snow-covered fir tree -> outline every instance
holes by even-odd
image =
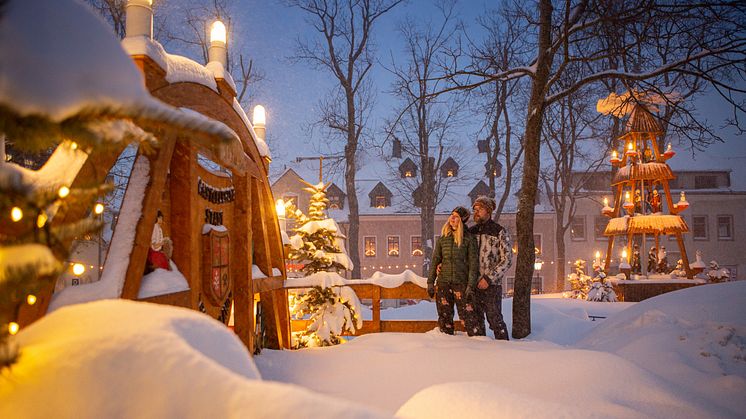
[[[335,220],[327,217],[326,212],[327,205],[326,190],[330,184],[321,183],[314,185],[307,183],[305,190],[312,194],[307,215],[297,208],[292,203],[288,204],[287,213],[296,220],[297,226],[294,230],[296,234],[290,238],[291,245],[290,258],[304,264],[303,273],[307,276],[323,276],[325,271],[338,273],[351,269],[352,264],[344,249],[343,237]],[[307,318],[310,322],[305,331],[293,333],[293,347],[309,347],[334,345],[341,342],[339,337],[346,331],[353,333],[363,325],[360,313],[360,302],[352,289],[348,287],[327,287],[315,286],[301,295],[291,295],[291,312],[294,318],[299,319]]]
[[[565,294],[566,297],[578,299],[586,299],[589,291],[592,280],[591,277],[585,274],[586,266],[586,261],[581,259],[577,259],[574,265],[575,271],[567,276],[571,286],[571,291]]]
[[[321,183],[314,185],[304,182],[308,186],[304,189],[312,194],[307,216],[290,202],[287,209],[288,216],[296,220],[295,236],[290,237],[291,248],[289,258],[304,264],[303,273],[307,275],[322,271],[331,271],[342,272],[352,268],[351,260],[344,250],[343,239],[336,221],[326,216],[326,208],[329,201],[326,197],[326,190],[330,184]]]
[[[617,302],[617,297],[612,285],[607,279],[607,276],[600,262],[594,262],[593,266],[594,270],[594,276],[590,285],[590,289],[588,291],[586,301],[608,302]]]

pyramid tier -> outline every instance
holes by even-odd
[[[669,166],[666,163],[650,162],[648,163],[643,163],[621,167],[616,173],[612,182],[612,185],[616,185],[633,180],[671,180],[676,178]]]
[[[667,234],[688,232],[689,228],[681,216],[675,215],[637,215],[633,217],[627,216],[614,218],[610,219],[605,230],[604,235],[608,236],[634,234]]]

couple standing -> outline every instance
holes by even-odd
[[[432,299],[437,295],[436,302],[439,327],[442,333],[454,334],[454,304],[469,336],[484,336],[486,332],[484,321],[485,316],[497,340],[509,340],[508,331],[501,312],[502,280],[512,261],[510,238],[507,230],[491,219],[495,206],[495,199],[480,195],[475,201],[473,207],[475,224],[471,227],[465,227],[470,215],[466,208],[458,207],[454,209],[442,229],[441,235],[433,251],[432,263],[428,277],[428,293]]]

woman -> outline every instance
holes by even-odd
[[[466,231],[464,224],[469,217],[469,211],[463,207],[457,207],[452,212],[442,229],[441,236],[438,240],[434,249],[428,279],[428,292],[431,298],[437,294],[436,303],[439,328],[441,332],[454,335],[454,307],[455,303],[460,318],[464,321],[467,334],[471,336],[477,334],[476,320],[471,300],[478,276],[478,251],[475,237]],[[436,274],[437,276],[437,292],[435,285]]]

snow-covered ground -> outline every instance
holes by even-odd
[[[234,334],[215,321],[193,311],[136,302],[109,300],[63,307],[18,334],[23,350],[20,361],[0,377],[0,417],[359,417],[655,417],[700,418],[744,417],[746,408],[746,281],[689,288],[637,303],[591,303],[543,295],[532,299],[532,333],[527,339],[504,342],[485,337],[447,336],[435,331],[423,334],[379,334],[362,336],[335,347],[282,351],[266,350],[252,360]],[[434,318],[434,306],[425,303],[381,313],[388,318]],[[511,323],[511,299],[504,302],[507,323]],[[591,322],[588,315],[608,317]]]

